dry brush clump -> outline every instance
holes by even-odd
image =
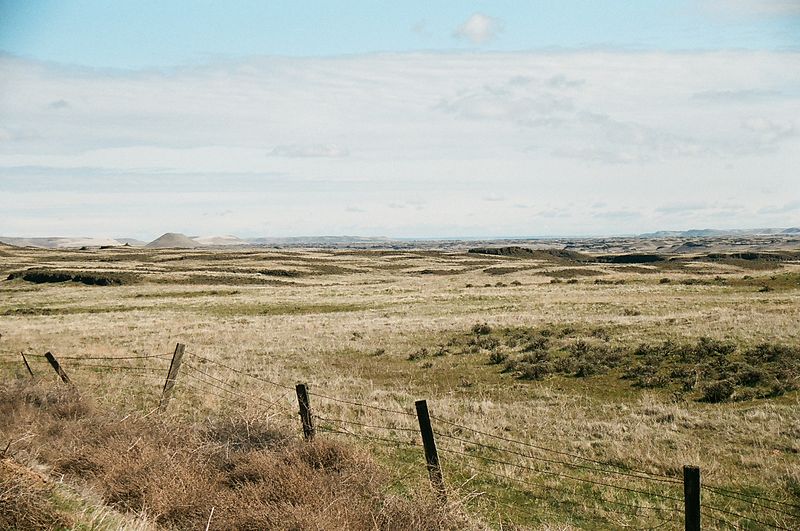
[[[61,529],[70,527],[73,522],[70,516],[58,507],[56,500],[55,485],[33,471],[7,458],[0,457],[0,529],[14,530],[37,529]]]
[[[64,481],[98,494],[105,504],[132,514],[145,514],[160,527],[177,529],[204,528],[214,508],[211,529],[456,529],[474,527],[459,511],[442,508],[425,495],[403,496],[390,493],[390,475],[362,450],[320,438],[309,444],[280,429],[273,428],[268,419],[237,418],[205,419],[190,423],[150,415],[124,415],[101,408],[67,388],[15,382],[0,390],[0,432],[5,440],[20,441],[11,448],[18,463],[45,465],[51,475],[63,476]],[[47,510],[48,492],[31,496],[31,487],[18,480],[9,485],[3,475],[0,527],[26,529],[70,526],[68,517]]]

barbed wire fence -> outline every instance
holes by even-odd
[[[412,410],[387,407],[310,391],[306,383],[290,384],[274,381],[199,354],[185,356],[185,345],[177,344],[173,354],[110,356],[62,356],[30,354],[0,354],[0,364],[23,366],[30,377],[37,378],[30,361],[47,362],[64,383],[78,390],[69,375],[72,371],[125,372],[148,384],[162,383],[158,409],[165,412],[180,376],[180,385],[196,393],[239,405],[256,405],[264,415],[297,421],[299,415],[304,440],[311,441],[323,434],[351,438],[394,451],[414,452],[424,463],[434,492],[445,503],[448,497],[448,476],[464,483],[488,487],[475,498],[496,511],[501,523],[515,516],[546,523],[548,517],[563,520],[567,514],[577,523],[600,517],[613,526],[642,528],[641,522],[646,521],[649,529],[663,528],[701,530],[701,520],[713,522],[718,529],[800,529],[800,504],[784,499],[701,483],[699,467],[683,466],[683,479],[625,466],[467,426],[446,417],[430,414],[426,400],[416,401]],[[232,378],[244,377],[259,385],[266,384],[278,394],[278,399],[268,399],[243,389]],[[298,410],[290,411],[291,396],[296,395]],[[383,424],[372,417],[390,418]]]

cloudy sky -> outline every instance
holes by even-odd
[[[800,225],[800,0],[593,1],[278,1],[268,2],[152,1],[0,1],[0,234],[8,236],[126,236],[150,239],[166,231],[247,236],[336,235],[379,235],[399,237],[534,236],[629,234],[662,229],[784,227]]]

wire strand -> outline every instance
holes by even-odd
[[[703,507],[712,510],[717,511],[741,519],[746,520],[760,524],[771,528],[776,529],[787,531],[792,531],[788,528],[786,528],[776,524],[772,524],[758,519],[740,514],[732,511],[708,504],[704,504]]]
[[[314,396],[332,401],[366,408],[396,414],[408,416],[417,418],[415,414],[401,410],[395,410],[378,406],[370,405],[353,401],[337,398],[309,391],[308,395]]]
[[[146,372],[160,373],[164,372],[164,368],[147,367],[125,366],[101,364],[75,364],[67,368],[71,370],[74,369],[82,369],[86,368],[93,369],[97,368],[115,370],[128,370]]]
[[[184,380],[180,385],[185,386],[199,393],[207,394],[218,398],[221,400],[229,400],[229,397],[226,395],[224,395],[203,389],[190,383]]]
[[[332,419],[324,417],[314,414],[313,416],[319,420],[337,423],[341,423],[354,425],[364,427],[377,429],[381,429],[389,431],[402,431],[409,432],[417,434],[420,431],[417,429],[402,427],[393,427],[378,425],[374,425],[370,424],[362,423],[355,421],[339,419]]]
[[[800,518],[800,515],[795,513],[791,513],[778,508],[763,504],[748,498],[740,496],[721,492],[714,488],[705,487],[701,485],[701,488],[716,495],[728,498],[734,499],[766,509],[774,511],[784,515],[796,518]]]
[[[556,450],[509,438],[461,425],[440,417],[431,415],[431,419],[459,428],[499,440],[532,448],[542,451],[573,458],[603,466],[625,470],[625,467],[608,462],[600,461],[575,454],[567,452]],[[682,483],[682,482],[666,475],[652,473],[640,470],[631,469],[638,473],[666,480],[665,482]]]
[[[701,515],[704,517],[709,518],[719,523],[726,525],[731,528],[738,529],[738,526],[737,526],[725,519],[711,514],[707,511],[701,508]]]
[[[228,393],[240,400],[249,401],[256,400],[268,405],[266,411],[269,411],[288,395],[288,392],[283,395],[273,402],[261,397],[247,393],[240,392],[234,389],[232,385],[208,374],[194,367],[190,364],[186,364],[190,370],[187,374],[187,376],[207,385]],[[198,374],[218,381],[227,387],[221,386],[198,377]]]
[[[265,378],[252,375],[244,371],[227,365],[219,361],[195,354],[193,354],[193,357],[217,365],[226,369],[264,383],[267,383],[271,385],[286,389],[294,389],[294,387],[286,385],[266,379]]]
[[[170,361],[172,354],[158,354],[156,355],[147,355],[125,356],[59,356],[58,360],[101,360],[105,361],[122,360],[145,359],[158,359],[164,361]]]
[[[542,485],[538,485],[532,482],[517,478],[480,467],[468,464],[463,464],[468,468],[480,473],[488,474],[493,476],[522,484],[530,487],[543,488]],[[598,501],[640,510],[651,510],[659,512],[663,512],[669,510],[674,513],[681,513],[674,508],[663,508],[652,506],[633,504],[607,499],[600,496],[595,496],[594,499]],[[573,500],[565,499],[567,500],[555,500],[556,503],[562,503],[575,506],[581,505]],[[551,490],[556,490],[565,494],[574,496],[576,494],[567,492],[564,488],[548,486],[547,488]],[[528,494],[537,499],[547,502],[553,498],[547,498],[528,492]]]
[[[750,503],[755,503],[746,498],[751,498],[767,502],[781,505],[800,510],[800,505],[790,503],[761,496],[754,495],[750,495],[715,486],[713,486],[702,484],[701,487],[702,488],[718,495],[741,500]],[[800,516],[796,514],[792,514],[789,516]]]
[[[495,459],[484,456],[478,456],[459,451],[448,449],[440,449],[440,451],[460,455],[474,459],[481,459],[498,464],[501,464],[527,470],[539,474],[548,475],[599,486],[604,486],[638,494],[676,501],[683,503],[684,499],[658,493],[654,493],[594,480],[587,479],[556,472],[543,470],[507,461]]]
[[[588,470],[602,473],[635,478],[650,481],[654,481],[672,484],[682,484],[681,481],[656,478],[632,472],[605,470],[597,468],[533,455],[513,450],[462,438],[452,435],[436,431],[433,432],[437,435],[464,443],[478,446],[527,458],[532,460],[545,462],[553,464],[558,464],[574,468]]]
[[[405,441],[394,439],[362,434],[358,434],[350,431],[342,430],[338,430],[321,426],[318,429],[323,432],[342,434],[358,438],[368,439],[391,444],[394,445],[403,445],[413,447],[420,447],[420,445],[414,442]]]

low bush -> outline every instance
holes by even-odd
[[[50,283],[75,282],[87,285],[100,286],[112,286],[130,284],[138,282],[139,278],[137,274],[122,272],[77,272],[61,270],[39,269],[31,269],[24,271],[11,273],[7,278],[8,280],[21,279],[28,282],[39,283]]]

